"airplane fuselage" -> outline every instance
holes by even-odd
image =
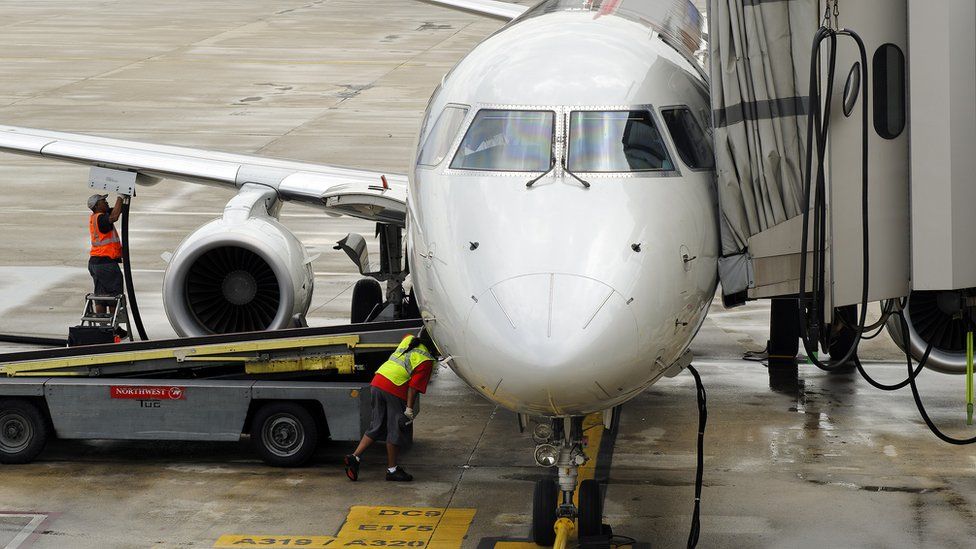
[[[485,397],[514,411],[551,416],[575,416],[606,409],[630,399],[658,379],[685,351],[703,321],[716,287],[718,236],[714,183],[710,167],[686,158],[687,138],[678,143],[668,128],[679,120],[707,127],[708,86],[690,62],[658,37],[646,23],[616,15],[600,16],[590,11],[558,11],[516,21],[475,48],[447,75],[430,101],[408,192],[407,247],[414,289],[430,332],[456,373]],[[552,169],[529,187],[526,183]]]

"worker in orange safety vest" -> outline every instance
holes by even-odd
[[[125,199],[118,197],[113,208],[110,209],[106,200],[107,195],[96,194],[89,197],[87,204],[92,213],[89,218],[89,229],[91,246],[88,268],[94,283],[94,294],[100,296],[116,296],[123,293],[123,278],[119,263],[122,258],[122,242],[113,224],[120,218]],[[96,314],[114,313],[114,306],[107,306],[97,301],[94,306]]]

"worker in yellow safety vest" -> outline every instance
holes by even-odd
[[[407,424],[416,418],[418,411],[415,407],[417,393],[425,393],[435,362],[433,351],[435,347],[425,329],[418,334],[406,336],[388,360],[377,370],[370,387],[372,415],[371,423],[354,453],[346,456],[344,460],[347,477],[355,482],[358,478],[361,455],[374,441],[385,438],[387,454],[386,481],[412,481],[413,477],[398,464],[399,448],[405,441]]]
[[[124,201],[122,197],[118,197],[113,208],[110,209],[106,199],[108,195],[95,194],[88,198],[87,204],[92,213],[89,218],[89,228],[91,248],[88,268],[94,282],[94,294],[101,296],[115,296],[123,293],[123,277],[119,266],[122,256],[122,242],[113,224],[120,218]],[[114,313],[114,306],[106,307],[102,302],[95,302],[95,314],[105,314],[107,308],[110,313]]]

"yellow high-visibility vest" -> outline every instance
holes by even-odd
[[[424,362],[435,359],[423,343],[408,353],[405,351],[416,336],[408,335],[403,340],[391,357],[378,369],[376,373],[383,376],[396,386],[402,386],[408,382],[415,368]]]

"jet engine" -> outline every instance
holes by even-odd
[[[223,217],[206,224],[189,235],[173,253],[164,276],[162,291],[166,314],[175,331],[182,336],[197,336],[226,333],[280,329],[302,325],[312,297],[314,277],[307,252],[297,237],[276,219],[280,205],[273,189],[255,185],[245,185],[240,192],[225,208]]]
[[[925,365],[931,369],[945,373],[961,374],[966,372],[966,326],[961,314],[965,298],[959,291],[913,291],[908,298],[907,303],[902,310],[907,326],[907,334],[898,315],[893,315],[888,319],[887,328],[894,342],[903,350],[909,351],[915,360],[920,360],[931,343],[932,349]]]

